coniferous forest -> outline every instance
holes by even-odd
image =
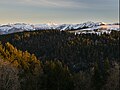
[[[99,35],[95,34],[82,34],[76,35],[73,33],[69,33],[68,31],[48,30],[39,30],[37,31],[28,31],[10,34],[4,35],[0,35],[0,90],[119,90],[119,75],[120,71],[119,70],[120,66],[119,65],[120,61],[119,54],[119,44],[120,32],[118,31],[113,31],[109,34],[104,33],[104,34]]]

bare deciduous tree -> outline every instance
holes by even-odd
[[[0,90],[20,90],[20,84],[18,78],[19,80],[18,74],[18,70],[9,64],[9,62],[4,62],[1,58],[0,60]]]

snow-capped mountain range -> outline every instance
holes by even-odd
[[[100,30],[107,30],[105,31],[110,30],[115,30],[119,31],[120,29],[119,27],[120,25],[119,23],[109,24],[108,24],[101,22],[96,22],[98,23],[92,22],[85,22],[87,23],[75,24],[58,24],[60,25],[56,24],[34,24],[36,25],[30,24],[20,23],[10,24],[4,25],[0,25],[0,34],[6,34],[25,31],[41,30],[49,30],[47,29],[55,30],[53,29],[63,31],[65,30],[79,32],[88,30],[86,31],[94,31],[99,29]]]

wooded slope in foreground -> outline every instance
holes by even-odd
[[[47,30],[45,31],[39,31],[25,32],[17,33],[6,35],[1,35],[0,38],[1,43],[0,46],[0,90],[119,90],[119,36],[119,32],[115,31],[114,31],[110,34],[104,34],[100,36],[99,36],[95,34],[84,34],[76,35],[66,32],[62,32],[54,30]]]

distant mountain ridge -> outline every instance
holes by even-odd
[[[87,22],[79,24],[58,24],[60,25],[56,24],[52,23],[54,24],[37,24],[33,25],[33,24],[20,23],[10,24],[4,25],[0,25],[0,34],[6,34],[25,31],[42,30],[51,30],[49,29],[54,30],[58,30],[62,31],[67,30],[94,30],[104,28],[106,30],[120,30],[119,26],[120,24],[118,23],[111,24],[107,24],[103,22],[95,22],[97,23],[93,22],[89,21],[90,22]]]

